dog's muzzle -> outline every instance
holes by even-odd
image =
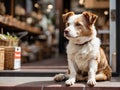
[[[67,36],[69,34],[69,30],[67,29],[65,29],[64,32]]]
[[[70,33],[69,35],[70,30],[69,29],[65,29],[64,32],[65,36],[70,37]]]

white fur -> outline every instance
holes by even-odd
[[[86,42],[87,41],[91,40],[91,39],[96,37],[97,33],[94,25],[91,26],[91,27],[93,31],[94,32],[92,36],[89,37],[85,36],[87,37],[83,36],[78,35],[80,36],[78,36],[77,32],[79,31],[77,29],[76,31],[75,24],[75,20],[82,16],[82,14],[77,14],[79,15],[73,15],[70,17],[69,18],[67,22],[69,23],[69,24],[68,28],[67,26],[65,30],[69,30],[69,37],[65,36],[67,39],[76,44],[82,44]],[[82,21],[80,24],[83,25]]]
[[[66,85],[73,85],[74,84],[76,80],[75,81],[76,77],[76,73],[77,75],[76,71],[77,69],[74,62],[73,61],[68,59],[68,64],[69,68],[71,71],[69,77],[70,78],[66,81]]]
[[[76,75],[78,70],[85,72],[88,72],[88,79],[87,83],[90,85],[95,85],[96,83],[95,77],[98,65],[98,63],[101,61],[98,59],[96,59],[99,53],[100,46],[100,42],[99,38],[96,37],[96,30],[94,25],[94,23],[91,27],[93,31],[93,34],[90,36],[77,36],[77,31],[74,25],[75,21],[74,23],[75,19],[76,19],[82,15],[81,14],[77,15],[73,15],[68,19],[68,23],[71,24],[65,29],[72,30],[70,31],[69,32],[70,37],[65,36],[69,41],[68,45],[67,46],[67,51],[68,65],[70,72],[69,78],[66,82],[67,85],[71,85],[75,83]],[[85,44],[84,43],[86,42],[89,42]],[[84,44],[84,45],[80,45],[80,44]]]
[[[87,83],[91,85],[95,85],[96,84],[95,75],[97,66],[96,61],[96,57],[99,52],[100,45],[100,41],[96,36],[97,32],[96,34],[96,30],[94,26],[95,25],[92,25],[93,35],[89,37],[85,36],[77,36],[77,30],[75,28],[74,24],[74,20],[78,18],[78,17],[82,15],[81,14],[79,15],[75,15],[71,16],[68,20],[69,25],[70,24],[66,29],[71,30],[70,32],[69,30],[69,35],[72,37],[66,37],[69,41],[68,45],[67,46],[67,51],[68,61],[68,65],[70,70],[70,74],[69,78],[66,82],[66,84],[70,85],[75,83],[76,72],[78,69],[84,71],[84,72],[88,72],[88,81]],[[78,44],[84,44],[82,43],[88,42],[89,40],[90,42],[84,45],[80,46],[81,45],[75,45]]]
[[[95,77],[96,70],[97,66],[96,65],[98,64],[95,64],[96,60],[96,57],[99,52],[100,45],[100,41],[99,39],[95,37],[94,39],[87,44],[82,46],[76,45],[72,42],[70,40],[69,43],[67,46],[68,63],[69,68],[71,72],[70,77],[66,82],[66,83],[71,85],[72,82],[72,85],[75,81],[73,78],[77,77],[74,75],[76,75],[75,71],[79,70],[77,69],[84,71],[84,72],[88,72],[89,77],[88,78],[88,82],[86,83],[95,85],[96,84]],[[91,63],[88,62],[90,61]]]
[[[77,34],[77,30],[75,29],[74,22],[75,24],[74,20],[81,16],[81,14],[77,15],[74,15],[69,18],[67,22],[70,24],[66,29],[71,31],[68,32],[70,33],[68,34],[72,37],[77,37],[78,35]]]
[[[96,83],[95,77],[96,75],[98,65],[96,59],[95,61],[94,59],[90,61],[89,66],[88,78],[88,82],[87,83],[91,85],[95,85]]]
[[[76,45],[70,41],[69,42],[68,46],[67,44],[67,48],[68,62],[70,61],[68,60],[72,60],[75,64],[76,62],[77,67],[80,69],[84,70],[84,71],[88,70],[87,67],[88,69],[87,65],[88,67],[88,62],[87,64],[88,60],[93,59],[95,59],[96,55],[99,51],[100,44],[100,40],[98,38],[94,38],[92,41],[87,44],[82,46]],[[86,68],[82,68],[85,67],[86,64]]]

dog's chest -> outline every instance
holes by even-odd
[[[77,59],[78,57],[81,58],[86,58],[86,55],[91,51],[92,51],[89,45],[87,45],[81,46],[72,44],[68,44],[67,49],[67,54],[70,55],[70,58],[74,57],[72,58]],[[71,55],[72,55],[72,56],[71,57]]]
[[[93,47],[90,45],[89,44],[87,45],[82,46],[69,44],[67,48],[68,59],[73,61],[77,66],[80,70],[84,71],[88,71],[88,67],[89,61],[92,57],[93,59],[95,54],[94,51],[95,51]]]

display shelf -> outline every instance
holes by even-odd
[[[29,25],[24,22],[19,21],[11,16],[0,16],[0,25],[1,27],[10,29],[18,31],[27,31],[34,34],[40,34],[41,32],[39,28],[35,27],[33,27]]]

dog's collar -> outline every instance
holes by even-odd
[[[81,44],[76,44],[74,45],[82,46],[89,43],[91,41],[92,41],[92,39],[88,41],[87,41]]]

